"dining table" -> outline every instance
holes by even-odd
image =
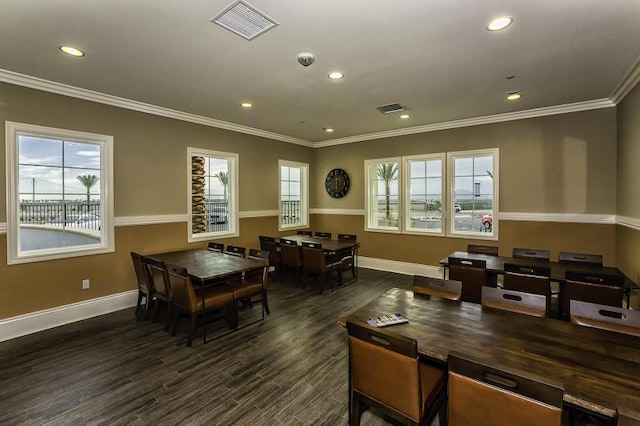
[[[354,240],[336,240],[324,238],[320,238],[304,235],[289,235],[291,236],[280,237],[280,239],[284,239],[296,241],[299,246],[304,242],[316,243],[321,244],[324,251],[330,253],[353,251],[354,275],[353,280],[349,283],[357,282],[358,278],[358,268],[357,264],[358,260],[358,251],[360,244]]]
[[[200,285],[201,289],[203,312],[202,310],[203,322],[203,341],[207,344],[206,321],[204,306],[204,288],[208,286],[218,285],[234,281],[239,281],[243,273],[249,271],[262,268],[265,266],[263,262],[253,259],[240,257],[206,249],[199,248],[193,249],[156,253],[148,256],[163,261],[167,264],[179,266],[186,268],[192,282]]]
[[[366,325],[368,319],[399,313],[409,322],[381,328],[384,332],[417,340],[419,356],[446,366],[448,354],[452,351],[469,354],[480,360],[502,368],[513,369],[552,379],[563,384],[565,406],[614,420],[618,407],[640,407],[640,338],[620,333],[581,326],[548,318],[541,318],[484,307],[478,304],[420,296],[404,289],[392,288],[375,300],[358,309],[339,321],[344,325],[348,321]]]

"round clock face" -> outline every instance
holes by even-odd
[[[340,198],[346,195],[349,189],[350,184],[350,180],[347,172],[342,169],[337,168],[330,171],[327,175],[325,182],[325,187],[327,192],[331,197],[336,198]]]

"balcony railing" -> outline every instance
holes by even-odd
[[[93,230],[100,230],[101,226],[100,211],[100,201],[94,201],[90,202],[74,201],[30,202],[31,201],[24,201],[20,203],[19,219],[21,224],[40,225],[48,225],[66,227],[83,228]]]
[[[301,223],[301,201],[281,201],[281,216],[280,220],[282,225],[290,225],[297,224]]]

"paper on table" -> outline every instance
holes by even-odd
[[[379,317],[375,318],[368,319],[367,322],[370,325],[376,327],[383,327],[396,324],[405,323],[410,322],[399,313],[388,315],[383,315]]]

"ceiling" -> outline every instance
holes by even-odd
[[[276,139],[315,144],[376,133],[400,131],[432,124],[611,98],[621,83],[637,70],[640,53],[640,0],[558,0],[554,1],[508,0],[443,0],[247,0],[250,4],[277,21],[280,25],[250,41],[208,21],[230,4],[232,0],[56,0],[3,0],[0,18],[0,69],[183,112],[260,131]],[[397,113],[383,115],[373,107],[396,102],[405,106],[411,117],[402,121]],[[488,32],[485,27],[493,18],[503,15],[512,16],[515,22],[502,32]],[[81,48],[87,55],[82,58],[67,57],[57,49],[61,44]],[[295,60],[300,52],[312,52],[317,60],[306,69]],[[346,76],[337,82],[327,79],[329,71],[341,70]],[[507,102],[506,93],[517,90],[523,94],[521,101]],[[255,107],[243,109],[239,103],[249,101]],[[323,130],[327,126],[336,129],[331,135]]]

